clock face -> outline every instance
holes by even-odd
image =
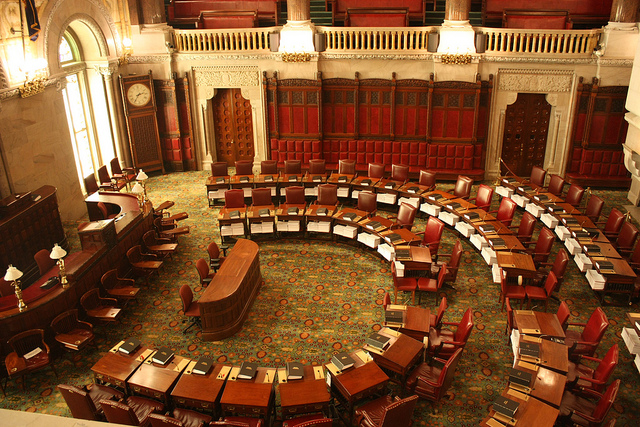
[[[149,103],[151,99],[151,93],[149,87],[145,85],[140,83],[136,83],[129,87],[127,94],[127,98],[130,104],[137,107],[141,107]]]

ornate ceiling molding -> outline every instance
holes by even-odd
[[[574,76],[574,72],[569,70],[543,70],[498,69],[498,89],[502,91],[524,92],[537,93],[564,92],[569,92],[572,87]]]
[[[220,88],[249,87],[256,86],[260,86],[261,82],[260,69],[256,66],[207,66],[203,67],[193,67],[196,88],[206,86]]]

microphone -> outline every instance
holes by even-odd
[[[517,248],[517,243],[513,245],[514,246],[510,248],[509,251],[510,255],[512,253],[513,249],[515,249],[516,246]]]

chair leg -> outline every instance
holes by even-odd
[[[50,365],[50,366],[56,377],[57,378],[59,378],[56,370],[55,369],[53,362]]]
[[[397,304],[397,296],[398,290],[396,289],[398,288],[394,289],[394,304]]]

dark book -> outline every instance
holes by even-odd
[[[373,333],[367,337],[365,341],[367,345],[381,350],[387,347],[390,341],[390,337],[385,336],[378,333]]]
[[[576,218],[572,217],[564,217],[563,216],[562,221],[565,225],[569,227],[574,226],[579,226],[580,224],[578,220]]]
[[[45,282],[41,285],[40,284],[40,289],[46,290],[51,288],[55,286],[60,283],[60,280],[58,276],[52,276]]]
[[[395,259],[399,261],[411,261],[412,259],[411,253],[409,249],[396,249],[395,254]]]
[[[526,193],[530,193],[534,191],[534,190],[531,186],[525,185],[523,186],[518,187],[518,191],[520,191]]]
[[[317,209],[316,213],[320,216],[326,216],[328,213],[328,209],[323,207]]]
[[[492,225],[488,224],[484,224],[479,226],[480,231],[486,234],[491,233],[495,233],[496,231],[495,227]]]
[[[419,187],[412,186],[407,189],[408,192],[413,193],[417,193],[419,191]]]
[[[258,211],[259,216],[262,217],[269,217],[270,213],[269,209],[267,208],[263,208]]]
[[[273,182],[273,177],[272,175],[268,175],[264,177],[264,181],[267,182]]]
[[[519,403],[510,399],[501,396],[493,402],[493,409],[497,412],[507,417],[512,418],[518,409]]]
[[[366,228],[373,230],[376,230],[382,226],[382,225],[380,222],[376,221],[371,221],[366,224]]]
[[[607,272],[607,273],[611,272],[611,273],[615,272],[614,266],[612,262],[604,260],[598,260],[597,262],[596,260],[596,265],[597,269],[601,272]]]
[[[585,244],[587,245],[583,245],[583,250],[588,254],[597,254],[601,253],[601,249],[598,245],[592,244]]]
[[[428,196],[428,198],[434,201],[438,201],[444,198],[444,196],[440,194],[436,193],[437,194],[432,194]]]
[[[570,233],[572,234],[574,238],[579,239],[588,239],[591,237],[589,233],[587,231],[583,230],[574,230]]]
[[[392,243],[396,243],[402,241],[403,241],[403,237],[396,233],[392,233],[386,236],[386,238]]]
[[[216,178],[216,182],[217,184],[221,184],[225,182],[225,178],[221,177],[217,177],[219,178]]]
[[[341,371],[345,370],[351,367],[355,364],[355,361],[351,358],[349,354],[345,352],[342,352],[337,354],[332,357],[331,362]]]
[[[520,181],[517,178],[513,177],[506,177],[502,179],[503,184],[504,183],[510,184],[514,184],[518,182]]]
[[[531,385],[532,378],[532,374],[529,372],[522,371],[511,367],[509,374],[509,381],[518,385],[528,387]]]
[[[371,185],[371,179],[365,179],[361,181],[361,185],[367,186]]]
[[[561,207],[555,204],[550,204],[546,206],[547,210],[548,210],[553,213],[560,213],[564,212],[564,208]]]
[[[353,221],[356,217],[357,219],[357,214],[352,212],[347,213],[343,214],[342,218],[349,221]]]
[[[239,178],[239,182],[244,183],[250,182],[249,181],[249,177],[247,176],[242,176]]]
[[[174,354],[172,350],[166,346],[162,346],[155,352],[152,358],[153,362],[158,364],[165,365],[173,358]]]
[[[130,338],[117,349],[121,352],[125,354],[131,354],[135,352],[139,347],[141,345],[141,341],[135,338]]]
[[[338,182],[346,182],[347,180],[347,176],[339,176],[338,178]]]
[[[304,376],[304,367],[301,363],[297,362],[286,362],[286,368],[287,380],[293,380],[302,379]]]
[[[583,227],[583,231],[587,232],[590,238],[592,238],[597,236],[601,233],[600,232],[598,228],[585,227],[584,229]]]
[[[199,375],[207,375],[211,369],[214,363],[213,359],[205,356],[201,356],[198,360],[195,366],[193,367],[192,372]]]
[[[496,239],[489,239],[489,242],[491,246],[495,249],[506,249],[507,247],[506,243],[503,239],[499,238],[494,238]]]
[[[288,179],[289,182],[294,182],[298,180],[298,177],[295,175],[291,175],[293,176],[289,176]]]
[[[313,176],[312,179],[313,182],[321,182],[322,180],[322,176]]]
[[[291,215],[297,215],[299,211],[300,210],[296,207],[289,207],[287,211],[288,214]]]
[[[229,218],[233,219],[237,219],[240,218],[240,212],[238,210],[234,210],[229,213]]]
[[[520,355],[528,356],[537,358],[540,354],[540,347],[538,343],[525,342],[521,342],[520,345],[519,351]]]
[[[386,322],[397,323],[403,323],[404,321],[404,311],[402,310],[391,310],[387,309],[386,311],[385,309],[385,320]]]
[[[257,363],[249,362],[243,362],[239,371],[238,376],[239,379],[253,379],[256,374],[258,367]]]
[[[395,182],[390,182],[385,185],[386,190],[387,189],[391,189],[395,188],[396,184]]]
[[[545,201],[549,200],[548,196],[544,194],[539,194],[534,196],[534,199],[541,202],[545,202]]]
[[[464,217],[467,221],[471,221],[475,220],[480,219],[480,215],[476,212],[468,212],[463,215]]]
[[[457,202],[452,202],[454,203],[447,204],[446,207],[451,210],[455,210],[454,211],[458,210],[462,208],[462,206],[461,204]]]

